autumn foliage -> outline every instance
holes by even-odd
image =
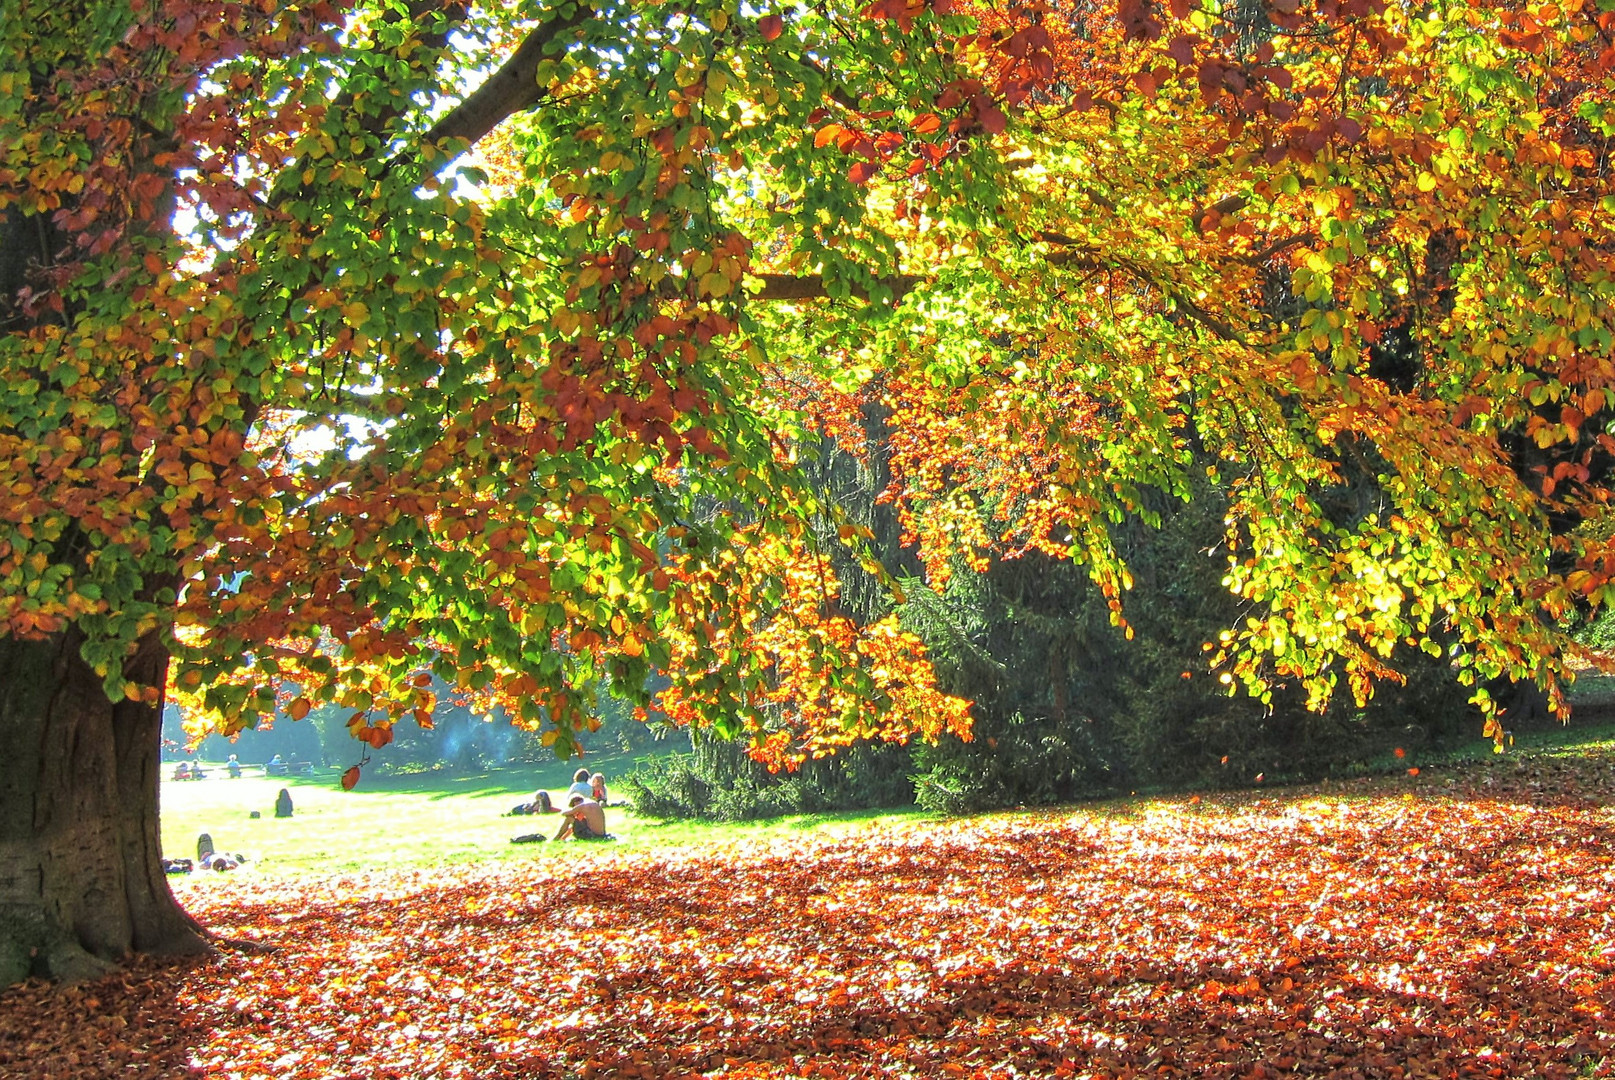
[[[143,1075],[499,1077],[1161,1076],[1610,1077],[1615,1061],[1610,1013],[1615,977],[1607,756],[1577,763],[1547,761],[1270,796],[1241,795],[884,827],[848,822],[831,831],[688,848],[553,852],[450,870],[281,880],[211,876],[182,885],[187,904],[230,937],[275,948],[274,953],[228,949],[216,960],[164,967],[147,960],[104,982],[63,990],[35,984],[0,994],[0,1074],[35,1080]]]
[[[510,8],[443,3],[312,5],[135,0],[93,5],[95,20],[36,2],[6,31],[0,193],[9,246],[0,423],[0,626],[19,641],[69,634],[112,698],[155,703],[164,689],[127,665],[141,648],[171,654],[170,687],[227,731],[257,723],[293,685],[292,712],[335,703],[372,748],[400,718],[431,716],[431,677],[568,741],[606,682],[640,697],[652,671],[668,678],[673,712],[771,742],[785,761],[867,734],[899,739],[960,726],[964,704],[940,702],[925,657],[901,631],[849,626],[829,577],[807,598],[826,550],[865,544],[797,469],[837,403],[891,411],[892,500],[933,578],[1033,549],[1084,562],[1123,622],[1130,577],[1111,531],[1207,471],[1230,498],[1227,581],[1249,612],[1207,656],[1219,675],[1260,697],[1297,683],[1314,703],[1403,676],[1391,654],[1409,646],[1448,658],[1484,708],[1497,678],[1536,680],[1559,705],[1565,622],[1604,603],[1615,564],[1609,548],[1611,171],[1615,16],[1591,2],[1392,5],[1376,0],[983,5],[925,0],[754,11],[724,2]]]

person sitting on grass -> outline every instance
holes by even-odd
[[[580,796],[585,799],[591,799],[593,794],[589,770],[585,768],[580,768],[575,772],[573,782],[568,789],[566,796],[568,800],[575,795]]]
[[[606,838],[605,814],[599,802],[573,794],[569,799],[568,809],[564,811],[562,824],[554,839],[557,843],[570,834],[574,840],[600,840]]]
[[[603,774],[594,772],[590,778],[591,791],[590,798],[598,803],[603,807],[608,805],[608,796]]]

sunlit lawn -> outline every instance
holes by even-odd
[[[504,816],[515,804],[527,801],[541,784],[558,800],[577,765],[576,761],[501,768],[479,775],[366,775],[352,793],[341,790],[335,766],[313,777],[269,778],[252,765],[240,779],[229,779],[222,765],[211,765],[207,780],[175,782],[167,765],[162,790],[162,834],[167,855],[192,857],[199,832],[210,833],[218,849],[248,855],[247,874],[274,877],[303,873],[346,872],[459,864],[481,860],[509,861],[568,857],[574,843],[511,844],[512,836],[535,833],[552,837],[559,824],[557,816]],[[643,847],[726,842],[776,831],[826,830],[854,835],[922,815],[917,809],[782,818],[770,822],[716,825],[663,822],[638,816],[629,808],[617,804],[607,810],[608,827],[620,847]],[[1418,789],[1434,795],[1445,785],[1443,765],[1470,763],[1506,774],[1528,758],[1537,761],[1615,750],[1615,726],[1579,726],[1522,737],[1515,753],[1497,759],[1484,741],[1426,758],[1388,759],[1378,764],[1388,783],[1404,779],[1406,767],[1427,766]],[[633,755],[590,756],[588,765],[615,779],[635,766]],[[1122,799],[1091,805],[1095,812],[1128,815],[1148,810],[1151,800]],[[274,818],[275,796],[285,786],[295,802],[292,819]],[[1342,791],[1372,795],[1358,780]],[[619,784],[613,798],[625,795]]]
[[[536,833],[553,836],[560,823],[557,815],[505,816],[514,805],[527,801],[542,784],[559,803],[576,763],[552,763],[460,777],[425,774],[389,777],[365,776],[354,791],[344,792],[338,784],[339,768],[329,768],[310,778],[264,777],[260,768],[250,765],[240,779],[230,779],[222,765],[209,765],[206,780],[174,781],[171,765],[165,766],[161,795],[163,851],[171,857],[194,857],[198,834],[208,832],[218,850],[248,855],[247,873],[277,877],[308,872],[345,872],[456,864],[480,860],[519,860],[567,857],[575,843],[511,844],[513,836]],[[895,814],[838,815],[841,825],[813,816],[781,819],[774,822],[717,826],[663,822],[638,816],[630,808],[614,804],[607,809],[607,826],[619,846],[637,847],[675,845],[701,841],[719,830],[729,839],[771,831],[826,826],[858,831]],[[589,758],[590,766],[610,774],[633,766],[630,756],[619,759]],[[275,797],[282,787],[291,793],[295,813],[288,819],[274,818]]]

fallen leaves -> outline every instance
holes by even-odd
[[[591,848],[449,870],[271,881],[209,878],[179,884],[188,907],[224,935],[277,946],[275,955],[227,949],[216,961],[165,966],[144,960],[120,977],[80,989],[27,985],[0,996],[0,1074],[11,1076],[470,1077],[1144,1076],[1241,1077],[1300,1075],[1399,1077],[1615,1075],[1615,872],[1608,761],[1566,782],[1558,767],[1491,770],[1473,792],[1432,778],[1308,795],[1209,796],[1101,809],[936,822],[661,850]]]

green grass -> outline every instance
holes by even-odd
[[[578,844],[510,844],[511,836],[537,832],[551,837],[560,823],[555,815],[506,817],[507,811],[542,786],[559,799],[579,761],[503,768],[466,776],[431,773],[363,777],[356,791],[343,792],[337,783],[341,768],[327,768],[314,777],[267,778],[254,766],[241,779],[229,779],[222,765],[211,764],[208,780],[175,782],[167,765],[162,788],[162,830],[165,853],[193,856],[197,834],[208,831],[219,849],[249,855],[251,871],[272,876],[317,872],[343,873],[445,865],[491,859],[565,858]],[[719,824],[661,821],[636,815],[631,809],[613,805],[607,811],[608,828],[623,846],[718,845],[740,839],[813,830],[853,834],[924,814],[918,809],[793,816],[764,822]],[[1517,762],[1615,752],[1615,724],[1524,733],[1509,754],[1498,757],[1485,739],[1451,749],[1365,763],[1363,777],[1403,775],[1407,767],[1435,768],[1472,765],[1512,770]],[[616,778],[633,769],[634,755],[589,755],[589,768]],[[1088,803],[1090,810],[1104,814],[1142,813],[1153,800],[1147,796]],[[282,786],[290,791],[296,811],[290,820],[273,817],[274,798]]]
[[[197,834],[209,832],[218,850],[247,854],[252,871],[277,877],[312,872],[339,873],[445,865],[483,860],[569,857],[573,842],[511,845],[511,836],[533,832],[553,836],[560,823],[557,815],[504,816],[515,804],[527,801],[542,784],[556,799],[570,782],[577,762],[556,762],[459,777],[430,773],[364,777],[355,791],[343,792],[338,783],[340,768],[321,770],[315,777],[264,777],[260,768],[250,765],[242,778],[230,779],[221,764],[208,763],[208,777],[200,781],[172,781],[172,765],[165,765],[161,796],[163,850],[170,856],[194,857]],[[918,814],[918,810],[788,817],[767,822],[726,825],[662,822],[636,815],[630,808],[610,806],[606,823],[620,845],[644,847],[717,843],[774,832],[783,833],[809,828],[851,832],[880,827],[881,821]],[[588,766],[610,777],[629,770],[633,757],[589,756]],[[289,820],[274,818],[275,797],[282,786],[290,791],[295,813]]]
[[[1497,755],[1493,740],[1478,738],[1442,748],[1427,748],[1412,752],[1404,759],[1397,759],[1391,754],[1385,754],[1363,764],[1360,774],[1398,773],[1409,767],[1452,766],[1490,762],[1511,762],[1525,756],[1554,758],[1615,750],[1615,723],[1582,724],[1573,720],[1569,725],[1519,734],[1505,755]]]

